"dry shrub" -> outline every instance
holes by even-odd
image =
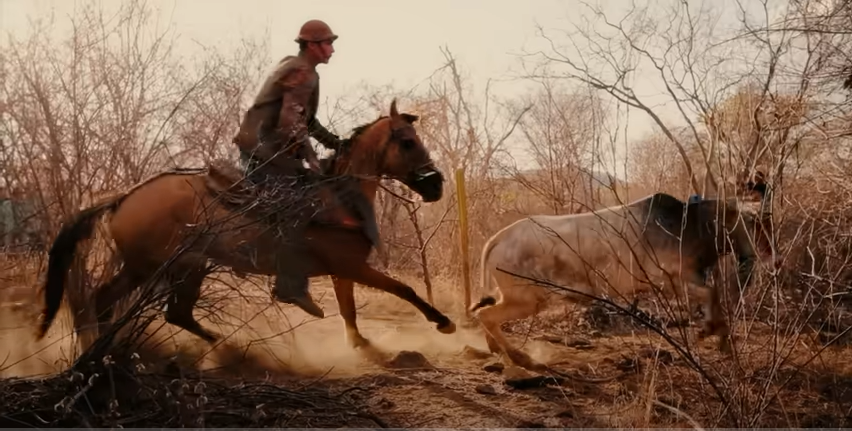
[[[279,381],[274,384],[263,382],[236,382],[232,379],[185,369],[153,373],[145,372],[138,362],[128,358],[118,361],[108,355],[101,362],[73,369],[43,379],[6,379],[0,383],[0,399],[6,412],[0,419],[0,425],[7,427],[170,427],[311,427],[384,426],[383,422],[366,411],[363,394],[334,388],[330,385],[317,383],[305,385],[304,381]],[[251,367],[251,362],[243,362],[241,366]]]

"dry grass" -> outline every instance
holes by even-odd
[[[173,391],[205,384],[204,394],[180,394],[195,403],[204,395],[204,408],[179,412],[174,405],[145,401],[132,411],[123,410],[124,399],[111,409],[107,395],[101,394],[99,407],[76,407],[69,417],[50,409],[63,398],[48,389],[64,388],[61,393],[74,393],[86,386],[80,381],[70,382],[68,373],[46,380],[27,381],[11,380],[4,383],[5,405],[52,413],[40,416],[54,425],[89,423],[94,426],[122,423],[126,426],[162,426],[202,424],[206,426],[282,426],[284,417],[294,420],[289,424],[343,426],[346,420],[360,420],[367,427],[372,414],[384,425],[413,427],[490,426],[580,426],[629,427],[758,426],[783,427],[806,423],[815,426],[844,426],[843,408],[848,408],[850,366],[846,363],[847,348],[829,348],[812,359],[821,346],[799,340],[782,365],[773,354],[773,328],[757,323],[747,331],[740,325],[737,366],[716,352],[713,340],[693,346],[692,354],[723,389],[729,405],[726,409],[700,373],[661,338],[636,327],[631,333],[603,330],[583,321],[589,315],[580,310],[567,314],[559,308],[514,336],[534,358],[587,375],[605,376],[629,370],[627,377],[601,385],[567,381],[559,385],[520,390],[505,384],[505,375],[484,371],[482,366],[499,358],[470,357],[471,348],[486,349],[480,330],[460,328],[454,335],[442,335],[405,303],[380,292],[355,287],[361,333],[372,341],[374,349],[359,353],[346,346],[330,283],[317,279],[313,287],[329,317],[315,320],[293,309],[270,304],[262,287],[243,281],[239,299],[227,285],[238,281],[223,277],[208,294],[207,304],[226,293],[232,298],[221,306],[215,323],[201,319],[228,338],[214,348],[157,320],[146,330],[151,337],[135,351],[131,365],[134,384],[146,391]],[[54,346],[5,371],[5,377],[63,370],[69,357]],[[388,367],[387,360],[401,350],[421,352],[431,366],[421,370],[396,370]],[[4,339],[26,349],[12,352],[19,358],[40,348],[30,340],[33,323],[18,322],[19,331],[4,331]],[[295,417],[292,408],[272,405],[259,410],[250,408],[253,400],[290,398],[320,405],[324,412],[302,408],[303,416]],[[435,283],[437,306],[443,310],[452,309],[452,297],[461,290],[453,284]],[[60,326],[50,332],[50,340],[57,340],[70,329]],[[567,339],[573,347],[553,343],[554,335]],[[348,388],[357,388],[352,397],[337,397]],[[52,369],[43,365],[65,357],[61,364]],[[768,395],[759,396],[755,388],[766,386]],[[494,393],[480,393],[485,384],[494,389]],[[37,404],[31,393],[42,394]],[[168,374],[179,380],[170,384]],[[457,322],[461,314],[450,313]]]

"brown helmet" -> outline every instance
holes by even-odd
[[[332,41],[336,40],[338,36],[334,34],[328,25],[324,22],[320,20],[309,20],[302,25],[298,36],[295,40],[297,43],[302,42],[319,42],[327,40]]]

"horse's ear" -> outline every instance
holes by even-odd
[[[390,117],[393,118],[397,118],[399,115],[397,108],[397,101],[395,97],[392,101],[390,109]]]
[[[401,114],[402,118],[409,123],[413,123],[417,121],[419,118],[419,116],[411,114],[406,113],[402,113],[404,114]]]

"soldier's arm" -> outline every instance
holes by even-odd
[[[308,130],[309,134],[325,147],[331,149],[338,150],[341,142],[340,137],[331,132],[315,118],[310,119],[308,125]]]
[[[313,137],[321,144],[325,147],[337,151],[342,143],[340,137],[335,134],[330,132],[315,116],[308,120],[308,133]],[[317,105],[319,97],[319,88],[317,87],[310,96],[311,102]]]

